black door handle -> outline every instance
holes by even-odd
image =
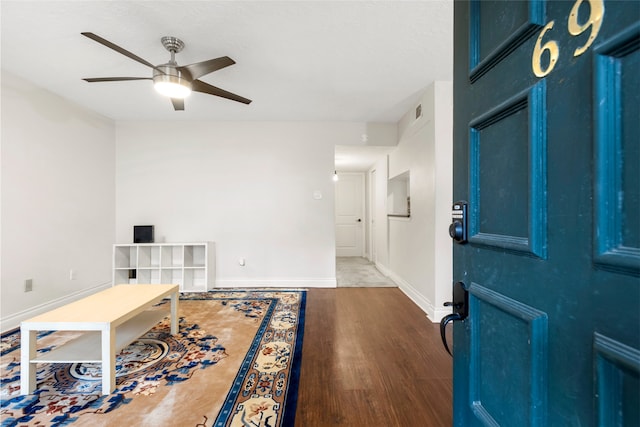
[[[452,356],[453,356],[448,345],[446,335],[446,325],[451,322],[457,320],[463,320],[460,314],[456,313],[453,313],[446,316],[441,320],[440,324],[440,328],[441,338],[444,346],[447,352]]]
[[[444,306],[449,306],[453,307],[453,313],[446,316],[440,321],[440,331],[443,344],[448,353],[453,356],[448,345],[446,337],[446,328],[447,324],[456,320],[465,320],[468,316],[468,291],[466,290],[463,282],[455,282],[453,288],[453,302],[444,302]]]
[[[361,222],[362,221],[359,217],[357,220],[357,222]]]

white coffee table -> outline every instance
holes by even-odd
[[[150,329],[170,313],[171,333],[175,335],[178,331],[178,285],[137,284],[139,285],[118,285],[35,317],[21,323],[21,395],[32,394],[36,387],[36,363],[63,363],[94,362],[102,364],[102,395],[110,394],[115,388],[115,357],[118,352]],[[37,331],[86,331],[82,335],[44,354],[37,355]],[[167,297],[171,298],[170,310],[156,309],[148,309]]]

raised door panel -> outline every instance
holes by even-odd
[[[640,195],[637,190],[637,184],[640,180],[640,94],[637,90],[640,85],[640,26],[636,25],[612,38],[597,48],[594,64],[594,94],[599,102],[595,104],[596,131],[594,156],[595,172],[595,199],[596,203],[594,229],[594,258],[601,267],[633,272],[640,272]]]

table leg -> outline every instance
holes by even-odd
[[[179,293],[175,292],[176,293],[171,294],[171,334],[174,335],[178,333],[179,329],[178,309]]]
[[[115,350],[115,328],[113,328],[109,325],[103,329],[101,334],[102,366],[102,395],[109,395],[114,390],[116,385],[115,368],[115,357],[116,359]]]
[[[36,358],[36,349],[37,331],[21,328],[21,395],[27,395],[32,393],[36,387],[36,363],[30,361]]]

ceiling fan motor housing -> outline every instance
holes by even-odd
[[[164,81],[169,82],[176,83],[191,87],[191,81],[190,76],[186,73],[182,73],[177,67],[177,63],[166,63],[154,67],[153,72],[153,78],[154,82]]]

